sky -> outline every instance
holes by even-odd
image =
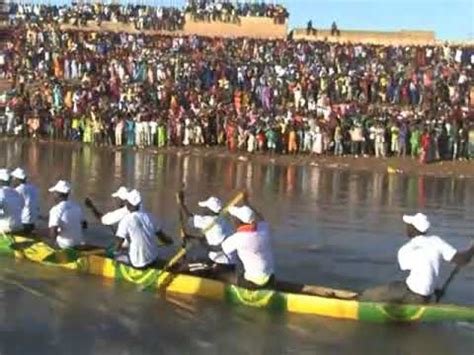
[[[312,18],[314,27],[329,28],[334,19],[340,29],[375,30],[431,30],[436,32],[436,37],[445,40],[459,40],[474,39],[474,0],[383,0],[283,0],[282,2],[290,11],[290,27],[296,27],[305,26],[308,20]]]
[[[334,19],[340,29],[395,31],[402,29],[409,30],[431,30],[436,32],[437,38],[444,40],[474,40],[474,0],[263,0],[268,3],[276,2],[284,4],[290,12],[290,27],[305,27],[308,20],[312,18],[314,28],[329,28]],[[182,6],[186,0],[122,0],[122,2],[161,5],[167,5]],[[29,0],[34,2],[47,3],[65,3],[65,0]],[[247,2],[258,1],[262,0],[248,0]]]

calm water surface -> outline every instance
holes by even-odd
[[[212,194],[227,198],[244,187],[271,224],[278,276],[292,280],[358,290],[404,276],[397,271],[396,250],[405,241],[401,214],[420,210],[430,215],[433,221],[433,230],[457,247],[467,247],[474,224],[474,180],[407,176],[325,169],[311,166],[279,166],[203,156],[197,152],[187,155],[159,154],[129,150],[113,151],[105,149],[56,144],[0,141],[0,167],[24,166],[41,190],[43,215],[53,203],[46,189],[62,177],[74,183],[74,198],[80,201],[90,195],[104,211],[114,206],[109,194],[122,184],[138,188],[145,196],[147,208],[160,218],[168,232],[177,235],[177,211],[174,194],[181,184],[185,183],[188,205],[195,209],[196,202]],[[91,276],[78,275],[30,263],[0,257],[0,354],[140,354],[159,353],[182,354],[424,354],[474,354],[474,326],[463,323],[403,326],[366,324],[299,315],[277,315],[258,310],[231,306],[192,298],[177,297],[166,301],[153,293],[141,292],[131,285],[116,285],[112,282]],[[474,305],[474,263],[464,268],[452,284],[445,298],[446,302]],[[99,244],[106,244],[111,239],[108,230],[91,222],[90,239]],[[443,274],[450,273],[447,266]]]

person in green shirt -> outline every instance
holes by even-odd
[[[398,155],[398,154],[400,151],[400,144],[399,140],[400,136],[400,129],[397,123],[393,125],[390,130],[391,136],[391,152],[393,156]]]
[[[411,157],[414,158],[418,157],[420,152],[420,147],[421,131],[418,126],[413,126],[410,137]]]
[[[265,132],[265,134],[267,141],[267,148],[270,153],[275,153],[277,144],[277,135],[274,129],[270,126],[269,125]]]
[[[161,118],[158,123],[157,133],[158,137],[157,141],[159,149],[165,146],[166,144],[166,125]]]

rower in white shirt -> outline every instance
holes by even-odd
[[[241,263],[242,269],[237,271],[237,284],[241,287],[249,289],[255,289],[272,288],[275,284],[273,253],[270,239],[268,223],[265,222],[262,215],[246,201],[246,205],[239,207],[229,207],[229,214],[234,218],[234,222],[236,226],[236,232],[224,240],[220,246],[208,246],[210,251],[222,251],[229,256],[237,256]]]
[[[25,203],[23,209],[22,208],[21,222],[23,226],[23,231],[26,233],[31,233],[35,228],[35,226],[39,217],[40,208],[39,199],[39,195],[37,187],[27,181],[27,176],[25,171],[20,168],[16,168],[11,174],[12,180],[12,184],[17,192],[23,197]]]
[[[86,198],[84,203],[92,212],[96,218],[100,220],[103,225],[114,227],[117,227],[119,223],[124,217],[130,213],[126,205],[127,196],[129,192],[127,188],[122,186],[116,191],[110,195],[117,201],[117,209],[111,211],[104,214],[99,211],[95,206],[90,198]]]
[[[184,198],[181,192],[179,195],[179,204],[182,212],[190,227],[197,229],[203,234],[198,236],[186,235],[186,240],[193,239],[203,241],[203,235],[207,244],[213,246],[222,244],[226,237],[230,236],[234,232],[233,227],[224,216],[220,217],[219,214],[222,209],[222,201],[216,197],[210,197],[206,200],[198,203],[199,206],[207,209],[211,214],[192,214],[188,209],[184,202]],[[234,271],[236,261],[234,255],[227,255],[222,251],[210,251],[203,272],[205,274],[210,272],[214,274]],[[189,265],[191,271],[193,264]],[[197,267],[196,271],[201,271]]]
[[[19,232],[23,230],[22,221],[22,212],[24,205],[24,199],[16,190],[9,186],[10,184],[10,175],[7,169],[0,169],[0,233],[6,233]]]
[[[59,180],[56,185],[48,190],[54,194],[56,205],[52,207],[49,213],[49,221],[48,226],[50,230],[50,238],[56,242],[58,246],[62,249],[79,246],[85,244],[83,236],[82,230],[87,228],[87,222],[80,206],[69,198],[71,187],[67,181]]]
[[[389,284],[376,287],[363,292],[360,299],[364,301],[371,301],[397,303],[427,303],[436,292],[436,288],[438,285],[440,268],[442,261],[451,263],[462,266],[470,262],[474,254],[474,245],[463,251],[458,251],[445,241],[437,236],[428,234],[430,223],[426,215],[419,213],[412,215],[403,215],[403,221],[406,225],[406,231],[409,241],[402,246],[398,252],[398,262],[401,270],[410,272],[405,281],[396,281]]]
[[[158,257],[159,247],[157,243],[156,237],[166,244],[172,244],[173,242],[171,238],[163,232],[160,225],[152,215],[141,208],[142,202],[141,194],[136,190],[132,190],[127,195],[126,205],[129,212],[119,223],[116,234],[118,239],[114,247],[110,252],[114,253],[116,260],[132,266],[138,269],[142,269],[148,267],[156,261]],[[127,250],[123,250],[123,245],[126,240],[129,246]]]

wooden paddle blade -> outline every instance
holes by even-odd
[[[277,290],[290,293],[303,294],[313,295],[322,297],[344,299],[352,300],[358,298],[358,293],[352,291],[336,289],[321,286],[300,284],[292,282],[286,281],[277,280],[275,287]]]
[[[178,204],[180,204],[184,202],[184,192],[183,190],[179,190],[176,194],[176,199]]]

